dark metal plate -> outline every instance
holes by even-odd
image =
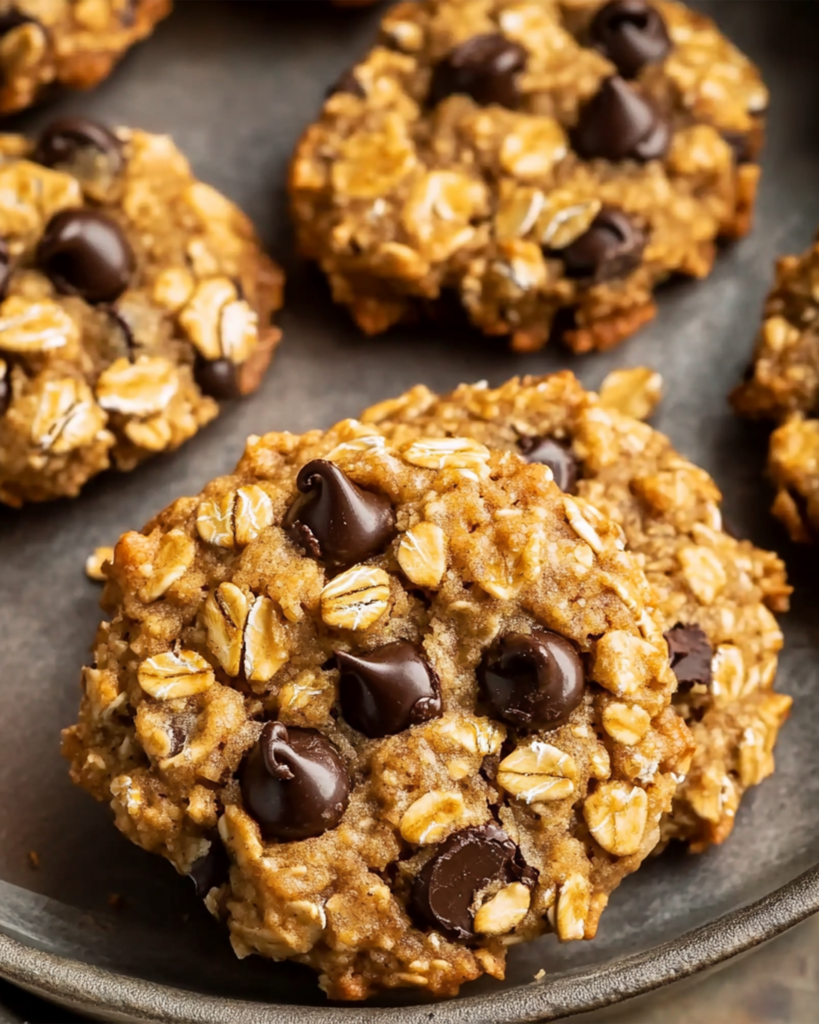
[[[59,109],[173,134],[201,176],[242,204],[290,273],[284,344],[264,387],[171,457],[157,460],[130,476],[99,479],[76,501],[0,515],[0,974],[112,1020],[311,1022],[507,1022],[555,1018],[655,987],[742,951],[819,908],[819,871],[792,881],[819,862],[819,685],[817,605],[811,592],[817,557],[789,547],[765,511],[770,495],[761,480],[766,435],[732,418],[724,398],[746,363],[775,254],[803,249],[819,221],[819,132],[817,126],[819,10],[813,2],[717,2],[701,3],[763,68],[774,95],[756,231],[724,254],[708,282],[668,286],[657,322],[612,354],[578,360],[557,348],[521,358],[482,338],[421,327],[385,338],[364,340],[330,303],[319,276],[292,263],[284,190],[287,158],[299,134],[319,105],[324,89],[367,44],[377,12],[339,12],[307,0],[294,3],[188,2],[98,90],[9,123],[32,130]],[[745,800],[731,841],[702,857],[668,854],[643,868],[616,892],[595,943],[560,946],[550,938],[513,950],[506,982],[469,985],[457,1001],[422,1006],[412,992],[382,1009],[328,1008],[308,970],[233,957],[225,935],[167,864],[132,847],[113,829],[108,812],[71,787],[58,752],[58,729],[74,720],[79,674],[98,620],[98,591],[82,574],[86,554],[233,465],[249,432],[322,426],[420,381],[441,390],[481,376],[496,384],[516,372],[545,372],[569,365],[592,387],[614,366],[646,364],[663,370],[668,394],[655,423],[684,451],[713,473],[725,492],[726,514],[740,532],[784,551],[799,589],[786,625],[787,648],[781,664],[780,686],[797,697],[796,713],[781,734],[777,774]],[[114,892],[125,898],[117,912],[106,901]],[[30,866],[30,850],[39,854],[39,869]]]

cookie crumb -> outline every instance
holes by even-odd
[[[85,570],[87,577],[94,582],[104,582],[105,578],[104,563],[113,561],[114,548],[110,546],[97,547],[92,554],[86,559]]]
[[[34,850],[30,850],[27,855],[30,867],[35,870],[39,869],[41,865],[40,855]]]

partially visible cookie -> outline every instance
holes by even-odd
[[[0,264],[0,501],[13,505],[77,494],[85,481],[112,464],[127,471],[151,455],[176,448],[219,413],[217,400],[245,394],[257,388],[281,334],[270,319],[282,301],[283,274],[262,251],[249,221],[233,203],[194,177],[186,160],[168,137],[122,128],[113,131],[85,119],[67,118],[54,122],[34,142],[17,135],[0,136]]]
[[[560,3],[555,0],[423,0],[398,4],[384,14],[377,46],[336,83],[316,123],[308,127],[296,149],[290,173],[290,194],[300,250],[326,272],[335,300],[349,308],[357,324],[371,335],[421,315],[448,316],[453,309],[488,335],[508,336],[516,350],[536,350],[557,334],[578,352],[612,347],[655,316],[654,287],[674,273],[703,278],[711,269],[717,237],[741,235],[748,229],[759,172],[757,161],[768,94],[756,70],[703,15],[666,0],[620,0]]]
[[[581,498],[562,493],[547,468],[465,438],[419,436],[393,444],[373,425],[344,421],[329,431],[252,437],[234,474],[212,481],[199,496],[180,498],[139,532],[123,535],[103,571],[109,578],[102,603],[113,618],[99,628],[93,667],[86,668],[79,720],[63,737],[74,780],[113,808],[120,830],[191,876],[212,911],[227,920],[236,953],[295,959],[321,971],[320,984],[331,998],[361,999],[382,988],[407,986],[444,996],[485,972],[502,978],[507,947],[553,928],[562,940],[592,938],[611,890],[651,852],[693,748],[688,728],[669,706],[676,683],[662,631],[650,613],[651,590],[619,528]]]
[[[171,0],[5,0],[0,5],[0,114],[13,112],[29,106],[58,88],[85,89],[92,87],[108,76],[117,62],[130,47],[148,36],[156,24],[168,14],[171,8]]]
[[[790,591],[781,559],[731,535],[722,526],[719,491],[708,474],[678,454],[664,435],[610,407],[613,403],[650,410],[646,397],[657,394],[656,374],[637,370],[613,374],[603,392],[608,408],[566,371],[547,377],[514,378],[497,389],[465,385],[440,398],[421,386],[365,412],[361,420],[375,425],[394,443],[405,443],[413,437],[465,434],[492,448],[510,449],[551,467],[556,482],[569,493],[581,496],[622,527],[631,552],[636,555],[654,589],[654,602],[665,633],[679,686],[673,702],[692,730],[697,746],[690,772],[680,786],[671,815],[664,821],[663,836],[685,839],[695,850],[728,837],[743,793],[774,771],[773,746],[792,699],[773,690],[782,635],[771,611],[786,611]],[[630,402],[622,390],[629,382],[637,390]],[[616,734],[628,745],[628,728]]]
[[[813,419],[819,402],[819,337],[815,321],[819,313],[819,242],[800,256],[785,256],[777,262],[774,286],[767,299],[752,361],[744,382],[730,396],[735,410],[745,416],[782,423],[770,438],[768,469],[778,490],[772,510],[785,525],[794,541],[813,542],[819,531],[819,421]]]

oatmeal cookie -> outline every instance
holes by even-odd
[[[365,59],[338,80],[316,123],[306,130],[291,161],[290,194],[300,250],[327,274],[335,300],[347,306],[361,329],[373,334],[418,315],[459,311],[486,334],[508,336],[516,350],[533,351],[558,334],[576,351],[610,348],[655,316],[654,287],[674,273],[702,277],[710,271],[718,237],[742,235],[748,228],[760,169],[756,164],[768,94],[755,68],[701,15],[667,0],[566,0],[423,0],[400,3],[384,14],[378,43]]]
[[[558,485],[567,493],[579,495],[623,528],[629,549],[638,559],[654,589],[653,605],[665,634],[679,686],[673,704],[689,725],[698,744],[691,768],[676,795],[673,811],[663,824],[664,837],[684,839],[696,850],[728,837],[743,793],[774,771],[773,749],[779,728],[789,712],[791,698],[772,690],[783,637],[771,612],[787,610],[789,592],[783,563],[777,556],[731,536],[722,526],[719,491],[710,476],[678,454],[665,436],[613,406],[648,413],[657,394],[657,374],[640,369],[613,373],[598,396],[585,391],[570,372],[511,380],[497,389],[465,385],[441,398],[421,386],[365,412],[362,421],[376,425],[391,443],[404,443],[415,437],[466,435],[494,449],[521,451],[527,459],[548,464]],[[628,746],[629,728],[614,733]]]
[[[171,0],[0,0],[0,114],[21,110],[59,88],[84,89],[93,87],[109,75],[117,62],[131,46],[150,35],[155,25],[171,11]]]
[[[387,443],[376,426],[346,420],[329,431],[252,437],[234,475],[215,480],[199,496],[179,499],[138,533],[125,534],[115,547],[102,603],[112,618],[99,629],[93,667],[86,668],[79,722],[63,736],[73,780],[112,806],[118,827],[137,844],[162,854],[193,879],[213,912],[227,920],[236,953],[295,959],[320,971],[322,988],[333,998],[360,999],[381,988],[407,985],[445,996],[484,972],[502,978],[506,948],[552,928],[562,940],[592,938],[611,890],[651,852],[693,748],[689,730],[669,706],[676,683],[662,631],[649,612],[650,587],[616,526],[581,498],[562,493],[548,469],[466,438],[413,436],[407,443]]]
[[[82,118],[56,120],[33,142],[16,135],[0,135],[0,296],[0,501],[13,505],[76,494],[88,479],[113,463],[127,471],[152,454],[174,449],[218,414],[217,400],[251,392],[260,382],[280,335],[270,318],[281,303],[282,273],[261,251],[249,220],[229,201],[193,176],[188,163],[169,138],[123,128],[113,131]]]
[[[814,542],[819,532],[819,422],[814,417],[819,407],[819,335],[816,324],[819,306],[819,246],[819,241],[800,256],[785,256],[777,262],[774,286],[767,299],[753,358],[744,382],[732,393],[732,403],[737,413],[756,419],[771,420],[780,424],[771,436],[768,467],[777,491],[772,510],[785,525],[794,542]]]

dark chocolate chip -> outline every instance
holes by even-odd
[[[597,11],[590,25],[590,37],[595,48],[616,66],[620,74],[626,78],[635,78],[645,65],[663,60],[669,53],[672,45],[664,20],[658,10],[645,0],[612,0]]]
[[[36,19],[17,10],[9,10],[0,14],[0,38],[15,29],[25,24],[36,23]]]
[[[643,162],[664,157],[669,145],[671,136],[668,124],[660,116],[652,104],[622,78],[613,76],[604,81],[599,90],[581,109],[578,122],[572,134],[572,144],[581,157],[588,159],[601,158],[613,161],[632,159]]]
[[[596,216],[587,230],[564,249],[550,254],[562,259],[567,277],[571,279],[586,279],[596,282],[627,276],[639,265],[645,245],[645,236],[624,212],[612,207],[603,207]]]
[[[11,274],[11,258],[7,243],[0,237],[0,301],[5,297],[6,291]]]
[[[212,888],[220,886],[226,882],[229,876],[230,862],[227,852],[218,834],[214,833],[211,837],[211,844],[207,854],[195,861],[191,867],[189,875],[194,884],[196,895],[201,898],[206,897]]]
[[[711,665],[713,650],[704,631],[696,624],[687,625],[678,623],[664,634],[668,646],[671,666],[680,687],[689,687],[695,684],[711,685],[712,677]]]
[[[338,825],[349,802],[350,778],[345,764],[337,748],[318,731],[285,726],[279,722],[267,722],[259,740],[246,757],[241,768],[241,788],[245,809],[258,822],[263,838],[293,841],[318,836]]]
[[[413,909],[423,921],[449,938],[461,941],[475,939],[473,905],[476,895],[489,886],[503,887],[517,881],[532,887],[537,877],[536,869],[526,866],[516,845],[497,824],[489,824],[463,829],[451,835],[440,845],[438,853],[424,867],[414,883],[411,896]]]
[[[452,94],[467,94],[480,105],[496,104],[513,109],[518,105],[520,94],[517,85],[517,74],[526,66],[527,52],[523,47],[500,34],[484,34],[470,38],[456,47],[434,67],[428,100],[433,106]]]
[[[357,78],[353,70],[351,69],[344,72],[327,90],[325,96],[326,98],[339,93],[345,93],[350,94],[359,98],[366,98],[366,92]]]
[[[585,686],[583,665],[574,647],[567,639],[553,632],[544,630],[529,634],[510,633],[497,639],[488,650],[477,670],[478,680],[486,701],[497,716],[518,727],[535,728],[553,728],[562,723],[581,702]]]
[[[551,469],[556,484],[564,493],[574,494],[576,490],[577,472],[577,461],[570,447],[550,437],[528,437],[520,440],[520,449],[527,462],[544,464]]]
[[[406,641],[398,641],[379,648],[368,654],[357,656],[341,651],[335,652],[340,673],[339,683],[342,715],[352,727],[370,738],[392,735],[443,714],[438,676],[413,644]]]
[[[95,155],[103,158],[109,172],[115,174],[120,170],[123,164],[122,146],[119,139],[102,124],[80,117],[65,117],[52,122],[42,133],[35,148],[33,158],[38,163],[51,167],[75,164],[86,153],[90,151]]]
[[[37,249],[37,262],[60,292],[79,295],[91,303],[112,302],[128,287],[135,264],[133,252],[121,228],[112,220],[99,211],[88,209],[62,210],[51,218]]]
[[[174,757],[183,751],[188,739],[188,734],[186,730],[182,725],[174,723],[168,729],[169,747],[165,757],[170,758]]]
[[[240,397],[243,393],[240,380],[240,368],[230,360],[225,358],[209,361],[197,355],[194,367],[194,379],[203,393],[218,400],[228,400]]]
[[[305,497],[296,500],[285,516],[284,525],[294,542],[300,544],[316,558],[338,567],[353,565],[383,550],[395,531],[395,517],[390,501],[384,496],[360,488],[330,461],[316,459],[303,466],[297,477],[296,486]]]

